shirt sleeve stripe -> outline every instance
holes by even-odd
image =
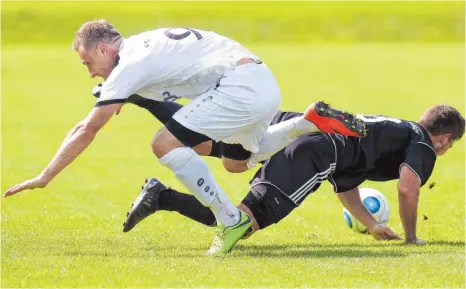
[[[429,145],[423,142],[419,142],[417,143],[422,144],[430,148],[434,153],[437,158],[437,154],[434,148],[433,148]]]
[[[408,168],[414,172],[419,179],[422,185],[423,182],[419,175],[412,167],[405,163],[403,163],[400,165],[400,169],[399,169],[401,172],[401,167],[403,166],[407,166]]]
[[[125,103],[127,99],[112,99],[110,100],[100,101],[95,104],[95,107],[97,107],[105,105],[120,103]]]

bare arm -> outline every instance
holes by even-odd
[[[389,228],[384,225],[378,224],[378,223],[367,209],[362,202],[360,198],[359,189],[355,187],[355,189],[337,194],[339,199],[347,210],[361,223],[366,227],[374,238],[378,240],[391,240],[402,239],[398,235]]]
[[[414,171],[406,165],[402,165],[400,172],[400,178],[398,184],[399,210],[400,216],[404,229],[405,233],[406,243],[418,243],[416,233],[417,212],[419,196],[420,192],[421,181]]]
[[[111,104],[106,106],[95,107],[84,120],[76,125],[64,140],[54,157],[45,169],[36,177],[26,181],[11,188],[5,192],[4,196],[10,196],[27,189],[42,188],[46,186],[52,179],[71,163],[86,149],[93,140],[97,133],[110,119],[117,111],[121,108],[122,104]]]
[[[370,229],[378,224],[377,222],[364,205],[361,200],[358,187],[349,191],[344,192],[340,193],[337,193],[339,199],[345,208],[361,223],[367,228]]]

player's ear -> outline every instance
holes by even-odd
[[[97,46],[97,51],[100,55],[104,55],[107,51],[107,47],[104,43],[100,42]]]
[[[442,145],[449,145],[449,144],[451,141],[451,133],[446,133],[441,135],[443,136],[442,140]]]

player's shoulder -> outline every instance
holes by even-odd
[[[422,147],[428,151],[432,152],[436,155],[432,142],[428,133],[421,125],[413,121],[403,120],[401,118],[398,124],[398,129],[404,130],[403,131],[402,135],[405,135],[411,145]]]
[[[118,55],[118,61],[115,68],[119,68],[116,70],[121,70],[125,67],[130,66],[137,64],[144,64],[146,58],[151,57],[152,49],[151,45],[155,42],[154,37],[156,31],[146,31],[126,38],[122,41]]]
[[[427,131],[419,124],[415,122],[411,121],[405,121],[409,130],[411,134],[410,134],[412,141],[417,142],[421,142],[429,144],[429,146],[432,146],[432,141],[431,143],[430,137]]]
[[[433,145],[429,135],[427,131],[419,124],[415,122],[407,121],[408,124],[411,132],[410,136],[411,144],[412,145],[423,149],[432,153],[436,156],[436,152]]]
[[[398,138],[409,134],[409,122],[401,119],[396,118],[383,115],[378,115],[358,114],[357,117],[358,118],[365,122],[366,126],[368,130],[369,134],[373,134],[380,135],[388,137],[389,136],[396,137]]]

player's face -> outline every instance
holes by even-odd
[[[450,140],[450,135],[446,136],[445,137],[442,141],[439,141],[439,143],[436,148],[437,154],[438,156],[442,156],[443,155],[453,146],[454,142],[453,140]]]
[[[81,58],[83,64],[88,68],[89,76],[92,78],[96,77],[101,77],[105,80],[107,79],[113,69],[114,65],[114,58],[108,50],[105,45],[100,44],[95,48],[84,49],[84,47],[79,48],[78,52]]]

